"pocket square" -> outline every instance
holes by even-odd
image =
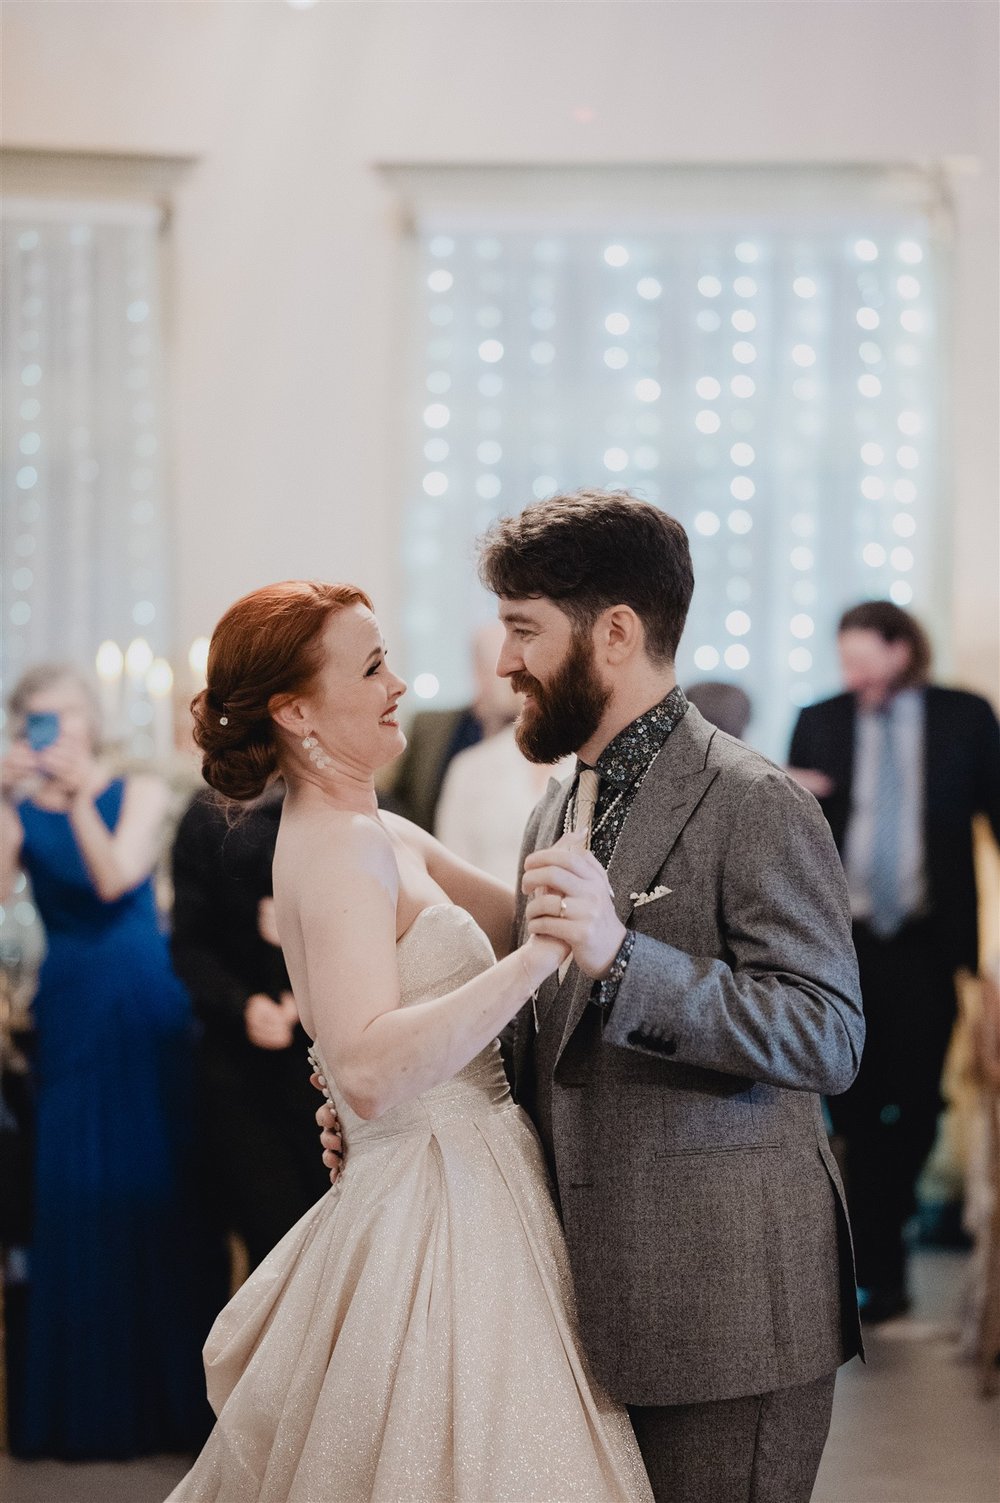
[[[635,908],[650,903],[670,894],[673,890],[665,886],[660,885],[650,891],[641,893],[631,893],[630,898]]]

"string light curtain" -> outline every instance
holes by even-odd
[[[935,619],[940,589],[934,533],[940,474],[939,278],[933,226],[925,211],[864,206],[819,213],[738,216],[702,210],[629,230],[615,220],[560,228],[552,212],[524,217],[428,213],[417,227],[418,357],[404,555],[408,665],[417,697],[439,705],[460,703],[468,693],[467,633],[493,609],[473,580],[474,539],[495,517],[563,489],[581,486],[626,487],[680,517],[691,537],[697,584],[677,670],[682,683],[717,677],[743,685],[754,702],[753,741],[782,759],[796,708],[836,689],[835,628],[841,610],[860,599],[886,597]]]
[[[138,757],[154,754],[154,696],[170,669],[157,656],[169,650],[169,563],[163,503],[163,416],[160,287],[160,211],[151,205],[21,199],[6,202],[0,226],[4,271],[2,297],[3,506],[2,529],[3,678],[8,690],[23,669],[41,660],[69,661],[92,673],[97,660],[113,690],[109,731]]]

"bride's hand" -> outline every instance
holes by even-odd
[[[570,947],[562,941],[545,935],[531,933],[522,948],[529,974],[534,976],[540,969],[543,973],[542,979],[553,973],[571,955]]]
[[[340,1121],[335,1109],[327,1100],[316,1112],[315,1119],[320,1129],[320,1139],[322,1146],[322,1161],[329,1171],[331,1184],[336,1184],[344,1167],[345,1152]],[[325,1081],[317,1072],[310,1075],[310,1083],[320,1092],[324,1091]]]
[[[571,948],[562,941],[551,936],[537,933],[529,921],[529,936],[524,949],[533,956],[537,956],[541,963],[551,962],[548,966],[547,975],[556,970],[571,955]],[[556,844],[556,848],[563,847],[575,851],[584,849],[584,836],[578,832],[566,832]],[[524,890],[531,898],[554,891],[542,885],[530,886],[530,876],[526,872],[524,880]]]

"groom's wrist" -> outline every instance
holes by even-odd
[[[622,943],[605,976],[594,983],[589,1000],[601,1009],[605,1016],[610,1012],[625,976],[635,943],[635,931],[626,929]]]

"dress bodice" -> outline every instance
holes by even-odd
[[[375,1120],[364,1120],[351,1110],[336,1088],[335,1073],[325,1067],[316,1045],[310,1051],[310,1058],[328,1082],[326,1094],[336,1108],[351,1152],[365,1144],[413,1131],[427,1132],[456,1119],[468,1119],[511,1102],[498,1041],[494,1040],[451,1079],[390,1110]],[[396,945],[402,1006],[408,1006],[447,995],[491,967],[496,961],[489,940],[467,911],[451,903],[439,903],[423,909]]]

